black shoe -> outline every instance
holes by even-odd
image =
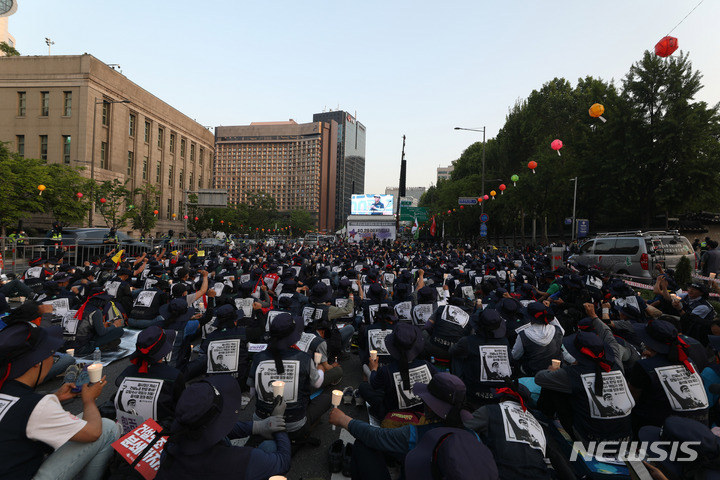
[[[340,472],[343,466],[344,441],[340,440],[337,440],[331,444],[329,451],[329,465],[331,473],[336,473]]]
[[[352,450],[353,444],[348,442],[345,446],[342,461],[342,474],[346,477],[352,477]]]

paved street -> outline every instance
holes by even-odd
[[[328,417],[327,413],[316,427],[312,436],[321,439],[321,445],[317,447],[306,447],[298,451],[292,461],[292,467],[286,478],[291,480],[328,479],[338,480],[344,478],[341,474],[330,475],[327,454],[330,444],[339,438],[352,441],[352,437],[346,431],[339,429],[333,431],[331,426],[327,422]],[[341,361],[344,371],[344,377],[341,383],[336,388],[341,390],[347,386],[356,387],[362,379],[359,359],[356,354],[352,353],[347,355]],[[104,374],[107,375],[108,383],[97,403],[99,405],[112,398],[117,390],[113,380],[130,364],[127,358],[111,364],[104,369]],[[367,420],[367,409],[361,407],[340,405],[342,409],[350,416],[363,420]],[[66,409],[76,414],[82,413],[82,403],[78,398],[64,405]],[[54,391],[62,384],[61,380],[56,380],[40,387],[39,391]],[[246,409],[242,411],[241,420],[250,420],[254,409],[254,399]]]

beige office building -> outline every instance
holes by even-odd
[[[335,227],[336,163],[337,157],[337,125],[335,121],[298,124],[291,120],[287,122],[259,122],[244,126],[215,127],[216,157],[214,168],[214,187],[228,190],[228,203],[244,203],[250,194],[259,193],[269,194],[275,198],[278,210],[283,214],[295,209],[304,209],[312,215],[319,230],[334,233]]]
[[[170,230],[182,231],[184,191],[212,187],[212,163],[214,152],[214,136],[212,132],[134,83],[90,54],[75,56],[0,57],[0,141],[9,142],[12,148],[25,157],[45,159],[49,162],[85,167],[84,174],[99,181],[117,179],[126,183],[129,189],[139,188],[148,183],[157,184],[162,190],[159,206],[158,232]],[[101,215],[94,213],[93,226],[104,226]]]

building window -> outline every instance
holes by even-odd
[[[135,134],[135,128],[136,116],[132,114],[131,114],[129,118],[129,136],[134,138]]]
[[[149,143],[150,139],[150,129],[151,127],[150,122],[146,121],[145,122],[144,137],[144,141],[147,143]]]
[[[202,174],[199,178],[198,187],[200,189],[204,188],[203,187],[203,179]]]
[[[49,92],[40,92],[41,96],[41,110],[40,115],[43,116],[48,116],[49,114]]]
[[[185,139],[181,139],[180,150],[180,154],[181,158],[185,158],[186,145],[186,141]]]
[[[102,108],[102,125],[104,126],[108,126],[109,124],[109,112],[110,104],[107,102],[103,101]]]
[[[127,174],[128,176],[132,176],[133,172],[134,160],[134,152],[130,151],[128,151],[127,168]]]
[[[17,152],[19,155],[24,157],[25,151],[25,136],[23,135],[18,135],[16,136],[17,144]]]
[[[105,169],[109,168],[108,167],[107,156],[107,148],[108,146],[107,142],[101,142],[100,157],[100,168]]]
[[[157,162],[156,173],[156,182],[158,185],[161,181],[162,163],[161,161],[160,161]]]
[[[64,100],[63,115],[69,118],[72,114],[72,92],[70,91],[65,91],[64,94]]]
[[[171,164],[169,167],[168,184],[168,186],[172,187],[173,185],[173,167]]]
[[[183,187],[184,176],[184,172],[183,168],[180,168],[179,171],[179,185],[182,190]]]
[[[26,92],[18,92],[18,106],[17,115],[23,117],[24,117],[26,113]]]
[[[190,161],[193,162],[195,161],[195,144],[191,144],[190,151]]]
[[[157,144],[158,148],[163,148],[164,138],[164,131],[162,128],[158,128],[158,142]]]
[[[63,160],[63,164],[69,165],[70,163],[71,135],[63,135],[62,138]]]
[[[48,136],[46,135],[40,135],[39,139],[40,141],[40,159],[47,160],[48,158]]]
[[[178,213],[179,215],[182,211],[183,213],[182,201],[178,201]]]
[[[170,219],[171,218],[172,208],[172,199],[168,199],[167,202],[166,219]]]
[[[199,164],[202,168],[203,165],[204,159],[204,149],[202,148],[200,148],[199,153]]]
[[[192,171],[189,175],[189,190],[194,190],[194,180]]]
[[[142,178],[143,180],[147,180],[148,168],[148,158],[149,157],[145,156],[143,162],[142,174]]]
[[[170,139],[170,143],[169,147],[170,153],[174,153],[175,151],[175,134],[172,134],[171,132]]]

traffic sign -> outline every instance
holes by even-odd
[[[461,205],[473,205],[477,204],[477,198],[475,197],[459,197],[458,200],[458,204]]]
[[[480,227],[480,236],[482,237],[486,237],[487,235],[487,227],[486,223],[482,223]]]
[[[482,213],[480,216],[480,220],[483,224],[489,220],[489,215],[486,213]]]

